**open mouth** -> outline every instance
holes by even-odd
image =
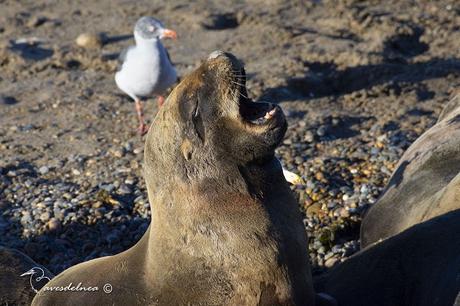
[[[240,94],[239,103],[239,112],[241,119],[245,122],[253,125],[260,126],[270,124],[275,121],[275,120],[281,112],[280,107],[275,104],[270,103],[266,102],[255,102],[248,98],[247,97],[247,93],[245,85],[245,73],[243,68],[241,68],[239,76],[235,77],[237,78],[236,82],[239,86],[237,90],[238,90]]]
[[[279,111],[279,107],[273,104],[264,102],[254,102],[250,100],[245,99],[241,99],[239,105],[240,116],[244,121],[254,125],[265,125],[271,123],[276,116]]]

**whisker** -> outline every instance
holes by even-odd
[[[250,100],[249,97],[248,97],[239,91],[238,90],[234,90],[233,93],[233,95],[236,95],[237,94],[242,97],[248,100]]]
[[[238,93],[244,98],[249,100],[249,98],[240,92]]]
[[[245,85],[240,83],[234,82],[232,80],[232,83],[242,87],[245,87]]]
[[[241,74],[241,71],[232,71],[234,70],[231,71],[234,76],[242,77],[246,77],[246,76],[245,74]]]
[[[241,84],[243,83],[239,82],[232,80],[231,82],[235,83],[236,84]]]

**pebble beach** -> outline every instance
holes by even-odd
[[[290,125],[283,142],[276,152],[284,168],[299,175],[302,183],[290,186],[297,197],[309,238],[310,259],[314,274],[320,274],[358,251],[360,222],[368,209],[377,200],[404,151],[425,131],[435,123],[444,106],[460,88],[460,5],[454,1],[401,1],[374,2],[346,1],[269,1],[269,5],[256,1],[250,5],[198,1],[193,3],[146,2],[142,5],[121,2],[111,11],[111,1],[100,1],[90,6],[77,3],[55,6],[49,1],[42,0],[29,4],[1,1],[3,9],[0,19],[0,245],[18,249],[56,274],[80,262],[121,252],[136,243],[146,230],[150,221],[150,208],[142,172],[144,140],[135,133],[136,119],[133,104],[116,87],[113,79],[119,51],[132,43],[132,25],[139,16],[148,15],[157,16],[178,33],[179,40],[165,43],[180,75],[190,72],[213,50],[219,49],[231,51],[246,63],[248,94],[252,99],[280,103]],[[146,116],[151,122],[157,111],[156,102],[152,99],[145,104]],[[91,33],[95,38],[86,45],[75,41],[83,33]]]

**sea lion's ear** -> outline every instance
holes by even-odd
[[[182,154],[186,160],[191,160],[193,153],[193,146],[189,139],[187,138],[185,138],[180,147]]]

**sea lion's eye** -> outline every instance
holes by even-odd
[[[203,141],[204,141],[205,137],[205,132],[203,122],[201,115],[199,111],[199,103],[198,100],[195,106],[195,109],[192,116],[192,120],[195,130],[197,133],[199,138]]]
[[[187,132],[193,132],[193,129],[203,143],[204,142],[205,136],[205,131],[203,122],[202,117],[200,111],[200,106],[199,99],[195,96],[187,95],[183,95],[177,98],[182,103],[179,103],[179,113],[183,121],[187,126]]]
[[[199,115],[199,111],[198,104],[197,102],[193,116],[194,117],[198,117]]]

